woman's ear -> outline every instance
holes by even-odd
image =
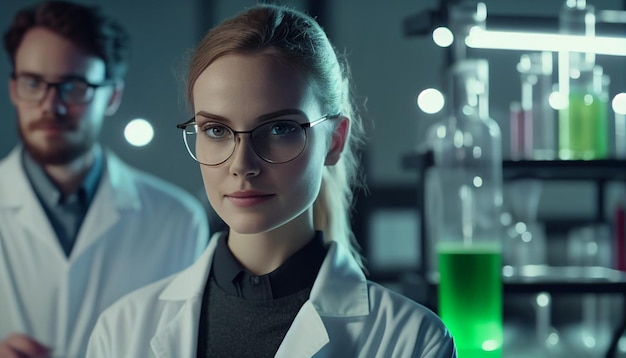
[[[331,144],[326,157],[325,165],[330,166],[335,165],[339,160],[343,151],[349,133],[350,125],[350,120],[346,117],[342,116],[337,119],[338,122],[333,133],[332,132]]]

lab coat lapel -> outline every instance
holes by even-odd
[[[159,300],[166,301],[168,311],[173,318],[169,320],[165,319],[163,324],[159,324],[156,332],[150,342],[154,355],[159,358],[192,357],[196,355],[198,328],[204,286],[208,278],[213,256],[219,237],[226,234],[218,231],[211,239],[204,253],[189,267],[178,274],[159,296]]]
[[[323,322],[320,316],[311,301],[307,301],[302,307],[298,313],[277,352],[275,356],[277,358],[312,357],[329,342],[329,337]]]
[[[56,234],[53,229],[47,216],[44,212],[38,200],[35,196],[32,190],[19,188],[21,189],[14,191],[19,195],[22,195],[22,203],[19,209],[16,213],[16,219],[18,223],[33,235],[37,240],[44,241],[46,245],[53,247],[53,250],[65,260],[65,254],[62,250],[56,238]]]
[[[201,303],[201,296],[197,296],[189,300],[183,302],[183,306],[171,321],[164,325],[159,325],[155,334],[151,340],[150,345],[155,356],[159,358],[194,357],[196,353],[198,330],[198,318],[200,313]],[[173,305],[177,303],[169,303]]]
[[[141,209],[141,203],[136,188],[134,180],[128,175],[129,171],[126,166],[114,153],[106,151],[106,167],[100,182],[99,186],[79,232],[76,244],[71,254],[72,259],[79,256],[84,251],[105,235],[119,220],[124,211]]]
[[[311,291],[311,300],[321,316],[340,317],[351,317],[369,315],[369,299],[367,286],[367,282],[365,276],[350,252],[344,245],[333,242],[330,246],[327,256],[322,265]]]
[[[49,246],[65,261],[65,255],[62,251],[56,239],[56,235],[33,190],[21,164],[22,146],[15,147],[7,158],[0,165],[0,205],[0,210],[10,210],[9,215],[14,215],[15,223],[25,228],[26,231],[30,232],[35,239],[40,241]]]
[[[276,354],[276,358],[297,357],[313,357],[330,342],[328,330],[323,321],[323,317],[331,317],[335,318],[364,316],[369,314],[369,301],[365,276],[354,259],[346,248],[339,244],[332,242],[311,291],[310,299],[303,305],[293,322]]]

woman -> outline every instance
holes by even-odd
[[[349,224],[353,184],[357,182],[357,147],[361,143],[362,127],[350,101],[346,66],[341,65],[323,30],[311,17],[284,7],[260,4],[213,28],[192,54],[188,76],[188,96],[196,115],[181,126],[189,152],[199,163],[209,202],[230,229],[214,236],[203,256],[188,269],[168,279],[146,287],[121,300],[102,315],[90,341],[88,357],[296,357],[456,357],[453,341],[442,322],[429,310],[365,278]]]

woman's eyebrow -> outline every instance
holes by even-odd
[[[261,115],[256,118],[259,121],[265,121],[273,119],[282,116],[293,114],[301,116],[307,117],[305,113],[301,110],[293,108],[285,109],[268,113]],[[216,120],[226,122],[231,122],[230,120],[223,116],[211,113],[204,111],[200,111],[196,113],[196,116],[200,116],[212,120]]]
[[[203,117],[207,119],[210,119],[222,121],[228,121],[228,119],[222,116],[215,114],[210,113],[205,111],[200,111],[195,114],[196,117],[199,116]]]
[[[257,117],[258,120],[263,121],[286,115],[293,114],[294,114],[306,117],[306,114],[301,110],[293,108],[290,108],[268,113]]]

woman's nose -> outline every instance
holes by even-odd
[[[260,162],[262,159],[257,155],[252,146],[251,140],[249,135],[238,134],[235,140],[236,140],[235,149],[231,159],[232,159],[230,166],[230,174],[237,176],[242,176],[246,177],[259,175],[260,171]]]

